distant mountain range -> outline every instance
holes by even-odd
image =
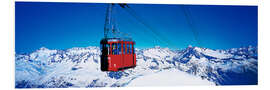
[[[157,73],[166,70],[177,70],[202,79],[216,84],[214,85],[257,85],[258,79],[258,58],[257,47],[252,47],[252,46],[240,48],[234,48],[226,50],[216,50],[205,48],[194,47],[190,46],[182,50],[172,50],[168,48],[162,48],[158,46],[153,48],[141,49],[136,49],[137,60],[137,64],[136,68],[126,70],[117,72],[102,72],[100,69],[100,55],[101,53],[99,47],[89,46],[90,47],[80,48],[77,47],[65,50],[50,50],[43,47],[29,54],[15,54],[15,82],[16,88],[54,88],[77,87],[123,87],[128,86],[129,83],[138,78],[143,76]]]

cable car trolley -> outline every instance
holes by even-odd
[[[117,29],[115,21],[116,21],[112,14],[113,6],[116,4],[109,4],[107,10],[105,22],[104,31],[104,37],[100,42],[101,56],[101,70],[104,71],[117,71],[135,67],[136,65],[136,56],[134,48],[135,42],[130,38],[118,37],[121,36],[117,34],[121,34],[119,30]],[[127,5],[125,4],[117,4],[123,8],[127,7]]]

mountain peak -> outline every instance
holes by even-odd
[[[49,49],[43,46],[44,47],[42,47],[38,50],[49,50]]]
[[[155,48],[160,49],[162,47],[158,46],[155,46]]]
[[[192,48],[192,45],[188,45],[188,48]]]

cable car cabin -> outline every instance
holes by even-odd
[[[132,68],[136,66],[136,57],[134,47],[135,42],[130,40],[131,41],[126,40],[122,40],[118,38],[105,38],[107,39],[102,39],[100,43],[101,45],[101,53],[102,51],[101,58],[101,70],[104,71],[117,71],[129,68]]]

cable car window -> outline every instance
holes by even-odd
[[[117,44],[115,42],[114,46],[115,44],[115,55],[119,54],[118,53]]]
[[[127,54],[130,54],[130,44],[127,44]]]
[[[112,54],[115,55],[117,54],[117,48],[115,43],[113,43],[112,46]]]
[[[112,53],[114,56],[115,52],[115,45],[116,44],[112,43]]]
[[[119,44],[115,43],[115,52],[116,50],[115,55],[118,55],[119,53],[118,49],[118,45]]]
[[[119,48],[118,43],[114,44],[116,45],[116,55],[120,54],[119,53]]]
[[[111,54],[110,49],[111,48],[110,44],[106,44],[107,52],[107,54]]]
[[[121,51],[121,43],[118,43],[118,54],[122,54]]]
[[[126,54],[128,54],[128,44],[126,44],[126,49],[125,47],[126,51]]]
[[[129,49],[130,47],[129,51],[131,55],[132,53],[132,45],[131,43]]]
[[[129,49],[129,54],[132,54],[132,44],[130,44]]]
[[[114,55],[118,54],[117,53],[117,46],[114,42]]]
[[[130,44],[129,51],[131,55],[132,53],[132,44]]]
[[[118,44],[116,43],[114,43],[115,49],[115,53],[113,54],[117,55],[118,53]]]
[[[109,52],[110,50],[110,44],[105,44],[106,48],[105,46],[107,53],[106,51],[107,55],[111,52]]]
[[[131,55],[132,53],[132,44],[130,44],[129,51]]]
[[[122,43],[122,48],[121,46],[122,50],[122,54],[126,53],[125,52],[124,43]]]
[[[127,44],[123,43],[123,54],[126,54],[126,45]]]

